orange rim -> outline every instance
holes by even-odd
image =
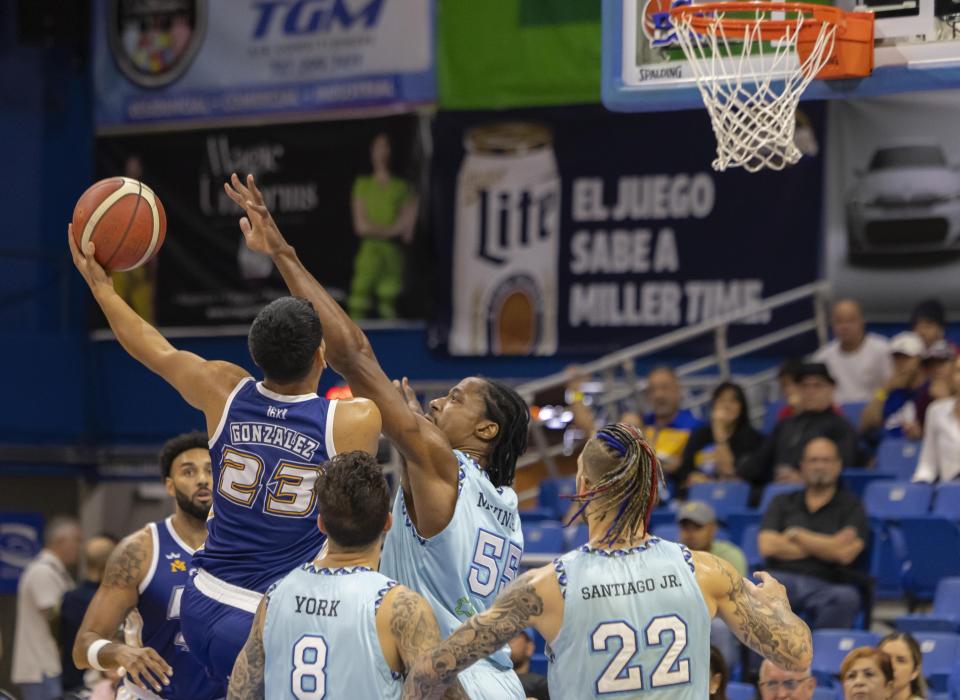
[[[797,27],[797,19],[729,18],[720,15],[731,13],[762,12],[781,12],[798,13],[803,15],[800,31],[805,35],[814,30],[818,32],[822,24],[840,25],[843,20],[845,13],[837,7],[799,2],[777,2],[763,1],[753,2],[732,0],[728,2],[712,2],[678,6],[669,11],[671,19],[683,17],[693,31],[699,34],[709,34],[717,25],[722,26],[727,34],[740,34],[748,28],[759,27],[760,37],[764,40],[776,40],[782,38],[787,31]]]

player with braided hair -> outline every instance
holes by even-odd
[[[499,597],[492,607],[473,617],[427,655],[419,658],[405,685],[404,698],[439,698],[461,671],[530,625],[548,640],[550,697],[581,700],[616,693],[619,698],[645,697],[645,691],[655,691],[662,700],[701,700],[709,695],[710,619],[718,614],[742,642],[781,667],[796,671],[808,668],[812,655],[811,633],[805,623],[791,611],[784,587],[765,572],[756,573],[760,585],[740,577],[730,564],[706,552],[690,552],[684,546],[649,535],[646,529],[663,480],[659,460],[641,433],[631,425],[607,425],[589,440],[578,459],[576,498],[589,529],[589,542],[546,566],[524,574]]]

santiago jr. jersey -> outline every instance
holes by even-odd
[[[391,671],[383,654],[376,626],[376,614],[383,598],[396,582],[366,567],[318,568],[310,562],[294,570],[268,592],[268,604],[263,632],[265,700],[294,698],[363,699],[400,699],[403,683],[402,676]]]
[[[168,700],[211,700],[225,696],[225,689],[209,677],[204,669],[188,650],[181,634],[180,621],[180,601],[194,553],[177,535],[169,517],[162,521],[151,523],[147,526],[151,533],[153,554],[148,573],[139,587],[139,598],[136,610],[129,614],[124,626],[125,642],[132,646],[153,648],[173,669],[169,685],[164,687],[159,695],[141,689],[125,678],[124,684],[127,695],[146,700],[154,700],[158,697]]]
[[[393,510],[394,526],[387,534],[382,554],[380,571],[424,596],[433,607],[442,636],[447,637],[469,617],[490,607],[500,589],[516,577],[523,552],[523,539],[517,507],[517,496],[510,487],[494,487],[484,470],[467,456],[455,450],[459,465],[459,491],[453,517],[442,532],[428,539],[420,536],[407,514],[402,491],[398,491]],[[512,669],[508,650],[500,650],[488,658],[501,669]]]
[[[314,393],[297,396],[278,395],[248,377],[239,383],[226,403],[220,425],[210,441],[214,489],[214,501],[205,545],[195,556],[193,564],[225,582],[261,593],[272,583],[303,563],[314,560],[325,538],[317,528],[314,485],[323,463],[336,454],[333,443],[333,423],[337,401],[320,398]]]
[[[683,546],[653,537],[642,545],[626,550],[603,550],[584,545],[553,562],[564,598],[564,613],[560,632],[548,649],[550,698],[578,700],[609,697],[621,699],[647,697],[647,693],[662,700],[702,700],[708,696],[711,618],[698,585],[690,552]]]

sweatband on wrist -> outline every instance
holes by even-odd
[[[90,644],[87,651],[87,659],[90,666],[95,669],[101,671],[107,670],[98,662],[98,654],[101,649],[111,643],[108,639],[99,639]]]

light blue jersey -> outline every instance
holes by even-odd
[[[453,516],[443,531],[430,538],[422,538],[408,516],[402,492],[398,493],[393,510],[394,526],[387,534],[381,560],[380,571],[424,596],[433,608],[442,636],[447,637],[471,616],[490,607],[499,591],[516,577],[523,552],[523,540],[515,492],[509,487],[496,488],[481,467],[463,453],[454,450],[459,466],[459,493]],[[460,674],[460,683],[471,698],[500,698],[525,697],[511,665],[509,651],[506,647]]]
[[[550,697],[556,700],[612,697],[619,700],[651,696],[663,700],[702,700],[708,697],[711,618],[695,577],[692,555],[684,546],[654,537],[642,545],[628,550],[601,550],[584,545],[553,562],[564,597],[564,615],[559,635],[548,648]]]
[[[365,566],[335,569],[317,568],[310,563],[293,570],[268,593],[269,598],[263,636],[265,655],[265,700],[364,699],[400,699],[402,690],[403,677],[391,671],[383,654],[376,628],[376,613],[384,596],[397,583]]]

